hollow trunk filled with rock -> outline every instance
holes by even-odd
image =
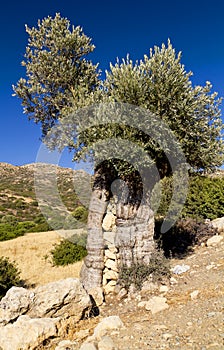
[[[103,287],[105,294],[113,292],[119,277],[119,272],[124,265],[130,267],[133,263],[147,264],[155,247],[153,238],[154,234],[154,214],[146,200],[142,195],[142,189],[137,182],[126,182],[119,180],[115,177],[104,176],[99,172],[95,177],[91,202],[89,210],[87,247],[88,253],[81,272],[81,280],[86,290],[88,291],[96,287]]]

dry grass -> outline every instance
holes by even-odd
[[[22,237],[7,241],[0,242],[0,256],[9,257],[11,261],[15,261],[21,273],[21,277],[27,285],[34,286],[42,285],[54,281],[67,278],[69,277],[78,278],[82,264],[82,262],[78,262],[74,264],[63,267],[62,266],[58,267],[52,265],[48,258],[47,261],[45,258],[56,243],[60,243],[61,237],[57,232],[53,231],[48,232],[34,233],[29,233]]]

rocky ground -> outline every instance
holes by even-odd
[[[81,329],[71,331],[69,339],[73,340],[80,338],[78,347],[62,347],[62,349],[79,349],[79,346],[86,340],[87,335],[91,335],[96,324],[106,317],[114,315],[119,316],[125,327],[121,329],[107,332],[108,336],[113,340],[114,347],[98,347],[98,349],[136,350],[145,349],[156,350],[154,349],[203,350],[211,349],[218,350],[224,349],[224,239],[216,245],[197,247],[193,254],[182,260],[172,260],[172,266],[181,265],[187,265],[191,268],[186,272],[178,275],[172,273],[171,283],[167,284],[168,289],[164,286],[160,286],[159,290],[136,292],[131,294],[122,300],[117,300],[116,296],[107,296],[105,304],[100,307],[100,315],[83,323]],[[159,296],[165,298],[165,306],[163,311],[152,313],[147,306],[153,296]],[[88,347],[83,349],[93,349]]]
[[[73,325],[69,324],[69,329],[64,331],[61,336],[52,338],[36,349],[65,350],[129,350],[152,349],[205,350],[209,349],[220,350],[224,349],[224,238],[222,233],[220,240],[215,244],[196,247],[193,253],[182,260],[172,259],[171,263],[172,267],[179,265],[186,265],[190,268],[182,274],[172,273],[171,279],[165,284],[153,289],[151,285],[140,292],[133,291],[119,301],[116,295],[107,295],[105,303],[99,307],[99,315],[79,322]],[[123,323],[124,327],[106,330],[106,335],[110,338],[104,338],[97,342],[90,338],[98,324],[110,316],[118,316]],[[89,338],[90,346],[83,345]],[[62,345],[64,340],[68,341],[67,345]]]
[[[185,273],[178,275],[172,275],[171,284],[168,288],[168,292],[141,292],[119,302],[113,297],[107,298],[107,305],[101,308],[101,316],[104,317],[110,315],[119,315],[125,326],[119,333],[111,334],[113,340],[119,350],[150,349],[174,349],[183,350],[192,349],[196,350],[215,349],[219,350],[224,349],[224,239],[222,242],[214,246],[196,248],[194,253],[183,260],[172,260],[172,265],[181,264],[189,265],[190,269]],[[169,308],[154,314],[143,307],[138,306],[152,297],[152,294],[165,296]]]

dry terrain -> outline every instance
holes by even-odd
[[[112,336],[112,337],[119,350],[138,350],[142,349],[153,350],[159,349],[176,350],[206,350],[210,349],[217,350],[224,350],[224,246],[223,239],[222,243],[214,247],[197,247],[194,253],[183,260],[172,260],[172,266],[179,264],[186,264],[190,266],[190,270],[183,274],[179,275],[171,275],[176,279],[177,283],[170,286],[167,293],[156,292],[155,295],[165,295],[169,308],[153,315],[151,312],[139,307],[139,300],[149,300],[152,295],[148,295],[144,293],[122,301],[118,303],[113,299],[110,300],[111,305],[102,310],[102,315],[119,315],[127,328]],[[195,291],[196,296],[192,298],[191,293]]]
[[[27,285],[36,286],[68,277],[79,277],[79,273],[82,263],[83,262],[78,262],[72,265],[64,266],[66,267],[60,266],[59,267],[53,266],[50,260],[50,252],[55,244],[59,243],[62,237],[59,233],[61,231],[47,231],[49,232],[30,233],[12,240],[0,242],[0,256],[9,257],[11,261],[15,261],[21,273],[21,277]]]
[[[206,350],[210,349],[217,350],[224,350],[224,344],[224,239],[221,243],[210,247],[204,246],[196,247],[193,254],[181,260],[171,259],[172,266],[179,264],[187,264],[191,268],[186,272],[179,275],[172,274],[176,281],[172,284],[168,284],[168,292],[158,291],[136,293],[119,301],[113,296],[106,297],[106,303],[100,307],[100,316],[82,322],[69,332],[67,339],[73,340],[78,339],[80,344],[84,341],[86,336],[91,333],[95,325],[103,318],[110,315],[118,315],[124,323],[125,328],[116,332],[108,333],[112,338],[118,350],[138,350],[142,349],[153,350],[159,349],[176,350]],[[78,278],[81,262],[67,267],[54,267],[43,258],[61,238],[57,232],[48,232],[46,233],[31,233],[13,240],[0,243],[0,255],[8,256],[17,262],[22,272],[22,277],[31,285],[37,285],[71,276]],[[139,306],[139,302],[148,300],[154,295],[164,295],[170,308],[154,314]],[[55,349],[55,344],[54,340],[50,345],[43,347],[47,349]],[[80,338],[80,328],[84,335]],[[193,297],[192,299],[191,293],[196,291]]]

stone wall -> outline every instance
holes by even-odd
[[[113,292],[117,282],[119,274],[118,275],[119,269],[120,259],[118,250],[115,246],[116,224],[116,206],[114,202],[110,201],[107,207],[106,215],[103,220],[102,226],[103,230],[104,248],[104,258],[103,281],[103,289],[105,294],[110,294],[108,293]]]

